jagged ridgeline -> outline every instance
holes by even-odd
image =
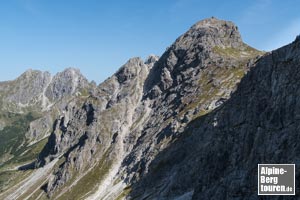
[[[50,73],[36,70],[28,70],[15,80],[0,83],[0,134],[1,138],[0,143],[0,190],[1,192],[17,183],[23,175],[28,174],[17,170],[27,166],[33,166],[33,163],[44,147],[53,128],[53,124],[61,114],[61,110],[74,98],[79,99],[88,96],[88,91],[94,87],[94,84],[90,83],[80,74],[79,70],[69,68],[64,71],[52,77]]]
[[[68,69],[52,77],[49,73],[29,70],[14,81],[0,83],[1,107],[0,124],[1,128],[0,167],[0,199],[85,199],[92,200],[105,199],[109,200],[134,199],[256,199],[256,176],[257,163],[299,163],[299,146],[297,141],[299,129],[300,104],[298,100],[300,95],[300,76],[299,72],[300,50],[299,38],[291,44],[270,53],[261,52],[243,43],[238,29],[232,22],[209,18],[195,24],[172,44],[161,57],[151,55],[145,61],[139,58],[132,58],[113,75],[98,86],[87,81],[78,70]]]

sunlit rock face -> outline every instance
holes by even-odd
[[[258,163],[298,163],[298,146],[297,135],[299,128],[297,121],[300,115],[299,92],[299,70],[300,52],[299,38],[291,44],[270,53],[264,53],[256,50],[244,43],[234,23],[210,17],[195,24],[169,47],[161,57],[151,55],[145,60],[133,58],[123,65],[116,73],[99,85],[89,83],[77,70],[68,69],[52,77],[47,73],[29,71],[13,82],[0,83],[0,91],[4,91],[10,84],[23,81],[21,85],[28,85],[24,77],[28,77],[39,85],[33,92],[38,97],[36,102],[43,115],[31,121],[26,136],[34,145],[46,138],[36,157],[30,165],[31,175],[23,180],[21,189],[14,188],[13,183],[0,194],[1,199],[21,198],[82,199],[247,199],[256,199],[257,195],[253,193],[257,186],[256,171]],[[34,101],[32,99],[20,101],[17,90],[4,98],[12,98],[23,105]],[[12,107],[26,113],[25,107]]]

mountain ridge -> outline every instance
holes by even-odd
[[[117,171],[121,164],[113,164],[109,167],[114,169],[106,173],[109,173],[103,178],[104,185],[108,182],[111,188],[116,187],[116,191],[121,189],[117,187],[125,187],[117,183],[117,186],[111,185],[115,176],[119,176],[114,173],[120,173],[129,174],[126,179],[130,182],[138,178],[140,175],[136,172],[140,162],[144,162],[142,157],[140,155],[145,153],[144,157],[152,159],[153,156],[149,157],[147,152],[143,152],[145,147],[144,145],[152,147],[155,143],[159,147],[163,149],[163,146],[169,144],[164,138],[176,133],[180,127],[176,127],[176,122],[170,125],[163,122],[168,119],[171,121],[175,120],[170,116],[174,115],[168,107],[176,104],[180,107],[181,103],[172,104],[172,101],[176,100],[176,96],[185,96],[181,92],[188,94],[192,91],[192,87],[188,86],[189,84],[198,85],[199,79],[196,78],[193,80],[188,81],[186,73],[194,68],[199,68],[198,74],[201,70],[201,66],[205,66],[210,61],[206,58],[212,57],[211,61],[216,57],[224,57],[222,53],[217,52],[213,52],[212,47],[204,48],[207,42],[214,44],[214,36],[208,36],[201,31],[197,29],[194,36],[192,32],[188,32],[181,37],[184,38],[182,45],[177,43],[178,39],[167,51],[150,69],[148,77],[146,76],[145,83],[147,87],[139,87],[143,90],[132,93],[142,95],[137,99],[130,99],[133,97],[127,96],[129,91],[133,90],[132,86],[137,89],[137,84],[133,84],[129,81],[134,79],[135,75],[134,70],[140,68],[142,61],[136,58],[131,60],[113,76],[105,81],[103,85],[105,89],[112,88],[108,90],[115,92],[108,94],[109,100],[107,102],[107,106],[101,106],[100,110],[104,107],[108,108],[107,112],[111,113],[109,109],[113,112],[114,108],[119,110],[119,114],[124,115],[125,121],[121,120],[122,126],[111,124],[111,130],[106,132],[111,133],[115,133],[110,136],[117,145],[112,147],[115,150],[110,150],[111,157],[117,160],[122,160],[122,153],[125,149],[132,149],[132,153],[125,155],[121,170],[126,162],[124,170],[128,172]],[[57,175],[53,182],[49,183],[46,191],[50,193],[57,187],[56,181],[61,180],[68,182],[68,179],[73,179],[65,175],[72,170],[72,164],[67,160],[72,160],[69,153],[66,163],[57,171]],[[91,143],[91,144],[79,147],[77,153],[72,156],[78,161],[80,153],[82,157],[90,157],[86,154],[89,150],[88,149],[95,144],[93,141],[94,134],[89,133],[86,138],[85,143]],[[225,57],[226,62],[230,63],[229,69],[234,71],[237,67],[242,72],[246,71],[247,65],[243,63],[242,65],[238,60],[233,60],[230,53],[230,57]],[[180,108],[174,108],[174,110],[183,117],[178,121],[186,121],[182,124],[187,124],[192,119],[193,113],[187,114]],[[100,183],[99,189],[101,189],[89,198],[92,199],[102,198],[105,193],[103,188]],[[200,56],[198,63],[191,64],[192,60],[186,59],[187,56],[193,58],[193,56]],[[153,126],[153,122],[147,122],[151,118],[156,120],[155,124],[160,124],[160,130]],[[227,85],[229,92],[235,87],[235,82]],[[143,126],[149,127],[151,132],[147,133],[143,133]],[[106,153],[108,149],[103,149],[97,157],[102,157]],[[149,75],[155,77],[159,82],[154,82],[148,79]],[[99,121],[108,119],[99,113],[95,115],[100,117]],[[154,134],[154,138],[156,138],[153,142],[148,136],[145,140],[145,134],[150,136]],[[226,72],[227,70],[226,63],[221,61],[222,67]],[[96,98],[102,98],[106,95],[101,92],[98,96],[96,93]],[[220,21],[221,27],[227,28],[225,21]],[[140,169],[146,173],[147,171],[147,165]],[[212,99],[209,98],[203,101],[207,101],[210,105]],[[138,111],[135,116],[131,114],[134,110]],[[238,45],[234,45],[238,48],[245,46],[242,44]],[[156,107],[155,104],[160,105],[158,110],[152,108]],[[189,109],[196,109],[198,103]],[[131,127],[129,132],[123,127]],[[150,142],[150,144],[136,145],[140,143],[147,143]],[[120,84],[124,84],[122,90],[120,90]],[[196,92],[192,92],[194,96],[201,91]],[[187,43],[193,44],[198,44],[194,47]],[[76,137],[84,137],[83,133]],[[65,174],[63,178],[59,178],[61,174]],[[125,113],[120,112],[120,111],[125,108]],[[55,135],[61,135],[60,130]],[[163,104],[165,98],[170,98],[164,103]],[[121,144],[125,140],[126,146]],[[113,157],[115,151],[116,152],[117,157]],[[100,129],[101,125],[98,123],[98,129]],[[59,156],[61,153],[57,153],[55,157]],[[134,172],[134,176],[132,176],[130,171]],[[218,21],[214,19],[211,19],[213,22]],[[219,87],[220,92],[224,89]],[[88,163],[82,162],[83,166]],[[209,28],[209,30],[214,30],[214,26],[213,28]],[[177,66],[182,69],[178,71]],[[192,104],[193,102],[187,102],[187,104]],[[186,87],[186,92],[182,89]],[[141,98],[143,99],[141,103],[139,102]],[[105,124],[110,124],[107,120]],[[56,149],[56,144],[52,148]],[[110,163],[110,159],[105,163]],[[182,59],[186,62],[181,63]],[[113,117],[117,118],[116,113]],[[104,142],[107,146],[108,141]],[[152,93],[156,93],[157,94],[153,96]],[[137,160],[132,162],[133,158]],[[196,41],[200,41],[199,45]],[[197,77],[196,73],[193,77]],[[179,98],[180,101],[185,100]],[[122,102],[126,102],[125,106]],[[148,151],[149,153],[155,149]],[[64,196],[60,196],[61,198],[65,198]],[[71,133],[74,130],[70,129]],[[204,46],[200,47],[202,43]],[[185,125],[180,128],[183,129]],[[198,34],[200,37],[196,37]],[[164,95],[161,98],[160,95]],[[201,42],[203,39],[204,43]],[[180,73],[185,71],[185,73]],[[239,78],[239,76],[234,78]],[[203,89],[205,88],[203,84]],[[171,92],[172,94],[167,94]],[[132,133],[128,135],[131,131]]]
[[[287,111],[281,111],[285,105],[289,105],[281,93],[286,91],[277,81],[284,82],[288,90],[293,90],[289,80],[296,82],[298,74],[294,69],[299,59],[299,37],[294,43],[268,53],[260,52],[244,43],[234,23],[214,18],[210,18],[198,22],[176,40],[161,57],[150,56],[145,60],[138,58],[129,59],[117,72],[98,86],[87,84],[84,78],[77,77],[74,85],[72,72],[57,76],[67,78],[58,82],[62,87],[56,90],[54,84],[51,88],[50,96],[63,99],[50,110],[58,110],[46,116],[51,116],[51,120],[41,118],[48,130],[46,136],[47,140],[40,150],[29,175],[19,189],[13,184],[0,193],[0,198],[58,199],[221,199],[241,198],[246,199],[257,198],[253,183],[256,172],[246,167],[257,165],[256,160],[265,161],[261,156],[255,157],[263,149],[270,155],[278,148],[275,144],[272,148],[257,147],[266,140],[259,142],[257,138],[264,138],[262,124],[278,132],[275,121],[294,121],[292,116],[285,118]],[[88,89],[84,95],[76,95],[76,91],[85,90],[87,85]],[[290,94],[291,102],[295,102],[298,93]],[[290,135],[284,134],[289,144],[294,144]],[[44,128],[35,125],[36,133]],[[33,130],[31,136],[33,140],[37,137]],[[275,162],[281,160],[275,156],[271,160]],[[285,142],[284,138],[277,140],[270,138],[274,141]],[[67,93],[72,95],[63,100]],[[278,98],[279,104],[273,103]],[[245,184],[249,184],[249,188],[245,188]],[[65,87],[67,92],[61,92]],[[270,88],[274,96],[270,95]]]

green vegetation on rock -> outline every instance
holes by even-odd
[[[20,114],[8,113],[6,115],[2,114],[1,119],[3,119],[8,122],[8,126],[4,127],[4,129],[0,131],[0,138],[1,136],[0,145],[0,157],[4,156],[5,155],[12,155],[9,157],[19,157],[26,149],[26,141],[25,134],[28,129],[30,122],[31,122],[39,117],[39,114],[30,112],[30,113],[24,115]]]
[[[97,185],[102,181],[109,171],[113,161],[108,158],[109,151],[107,150],[102,157],[102,158],[96,166],[92,169],[84,176],[79,180],[77,181],[76,185],[70,187],[68,191],[66,192],[61,196],[57,198],[62,200],[67,199],[77,200],[78,199],[82,199],[82,197],[89,193],[94,189],[96,189]],[[68,184],[72,184],[75,180],[74,178],[69,181],[68,180]]]
[[[246,57],[244,58],[254,57],[262,54],[263,52],[257,50],[245,44],[240,48],[226,47],[225,48],[217,46],[213,47],[213,52],[214,52],[222,56],[226,57],[237,58],[241,58]]]

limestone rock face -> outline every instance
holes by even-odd
[[[50,105],[57,99],[61,99],[46,111],[42,118],[32,122],[26,136],[34,141],[45,136],[41,130],[48,130],[47,140],[34,163],[32,174],[16,188],[12,187],[0,194],[1,199],[27,198],[74,199],[206,199],[257,199],[256,189],[257,185],[257,163],[299,163],[299,151],[298,138],[300,113],[299,94],[299,82],[300,44],[299,37],[291,44],[269,53],[264,53],[254,49],[243,42],[236,26],[231,22],[210,18],[195,24],[172,44],[161,57],[151,55],[145,61],[139,58],[131,58],[116,73],[99,85],[91,84],[76,70],[68,69],[50,79],[47,75],[34,75],[36,82],[41,82],[41,86],[33,91],[38,94],[42,91],[41,105]],[[0,83],[0,91],[6,91],[4,85],[9,83]],[[20,101],[15,93],[8,96],[15,95],[16,102]],[[40,190],[36,185],[42,186]]]
[[[22,109],[30,106],[39,104],[39,101],[41,101],[41,97],[45,87],[47,87],[48,83],[51,79],[51,74],[47,72],[43,72],[36,70],[28,70],[19,77],[13,81],[1,82],[0,87],[1,101],[3,105],[1,109],[8,111],[13,111],[22,112]]]
[[[46,114],[46,115],[40,118],[35,120],[30,123],[29,128],[26,134],[26,138],[27,138],[32,142],[30,143],[34,143],[46,137],[51,133],[54,120],[51,114]]]
[[[291,44],[265,55],[257,61],[250,71],[242,80],[238,87],[237,91],[232,94],[231,98],[218,108],[206,115],[198,118],[187,125],[182,135],[171,145],[163,151],[151,162],[148,173],[133,186],[131,198],[153,198],[170,199],[184,197],[188,199],[257,199],[257,163],[294,163],[299,164],[299,146],[297,141],[299,129],[298,125],[300,106],[298,100],[300,95],[299,90],[299,82],[300,42],[297,40]],[[296,172],[296,180],[300,174]],[[280,199],[280,197],[272,197],[272,199]],[[299,190],[298,184],[295,189]]]
[[[0,94],[1,98],[0,100],[3,105],[1,109],[8,112],[14,112],[23,113],[29,110],[33,109],[37,111],[48,109],[54,104],[60,100],[64,97],[69,97],[79,92],[83,89],[89,88],[89,83],[86,78],[82,75],[78,69],[69,68],[57,74],[53,78],[49,72],[44,72],[37,70],[28,70],[15,80],[11,81],[1,82],[0,85]]]
[[[65,96],[76,94],[76,92],[80,92],[80,89],[88,88],[89,84],[89,83],[86,78],[82,75],[78,69],[68,68],[62,72],[59,73],[54,76],[51,82],[46,90],[46,97],[51,101],[56,101],[54,100],[60,99]]]
[[[144,61],[139,58],[132,58],[113,75],[97,87],[89,97],[81,99],[77,98],[70,102],[59,119],[57,119],[47,144],[41,153],[36,164],[37,168],[46,166],[57,159],[60,165],[55,168],[44,188],[50,198],[72,198],[73,192],[91,178],[95,174],[99,175],[93,179],[91,188],[81,189],[81,195],[90,194],[87,199],[117,198],[128,186],[139,182],[151,170],[150,165],[158,155],[171,145],[178,138],[182,137],[187,126],[193,120],[210,112],[224,103],[235,89],[240,80],[262,53],[243,43],[235,25],[229,22],[211,18],[198,23],[178,39],[172,45],[161,57],[151,56]],[[70,188],[66,187],[73,182],[77,183]],[[162,191],[157,191],[153,197]],[[169,193],[162,193],[168,197]]]
[[[64,113],[55,123],[54,129],[45,148],[40,155],[37,164],[38,167],[43,166],[55,159],[60,157],[62,164],[54,172],[49,181],[46,188],[47,193],[51,196],[62,186],[71,180],[80,178],[75,174],[90,172],[103,158],[109,167],[120,166],[123,157],[125,153],[124,137],[130,132],[130,126],[135,115],[139,115],[136,111],[142,97],[143,91],[143,85],[153,61],[149,61],[147,65],[139,58],[132,58],[114,75],[98,86],[94,93],[87,98],[83,100],[77,98],[70,102],[62,113]]]
[[[38,150],[32,150],[32,148],[43,145],[39,141],[45,141],[52,131],[55,119],[60,116],[61,112],[71,99],[84,96],[93,86],[80,74],[79,70],[69,68],[64,71],[52,77],[50,73],[36,70],[28,70],[19,77],[12,81],[0,82],[0,132],[1,137],[5,134],[3,145],[1,142],[0,158],[3,162],[0,163],[1,166],[6,162],[11,162],[14,158],[17,163],[19,159],[23,162],[36,154]],[[22,157],[25,151],[24,158],[22,159],[16,157]]]
[[[233,22],[221,20],[213,17],[211,18],[205,19],[201,21],[200,21],[193,26],[191,28],[187,33],[190,37],[197,37],[198,34],[205,36],[201,38],[201,39],[203,43],[209,46],[213,43],[215,47],[216,46],[224,48],[227,47],[239,48],[244,45],[243,44],[241,36],[238,30],[238,28]],[[182,38],[178,39],[182,41]]]

